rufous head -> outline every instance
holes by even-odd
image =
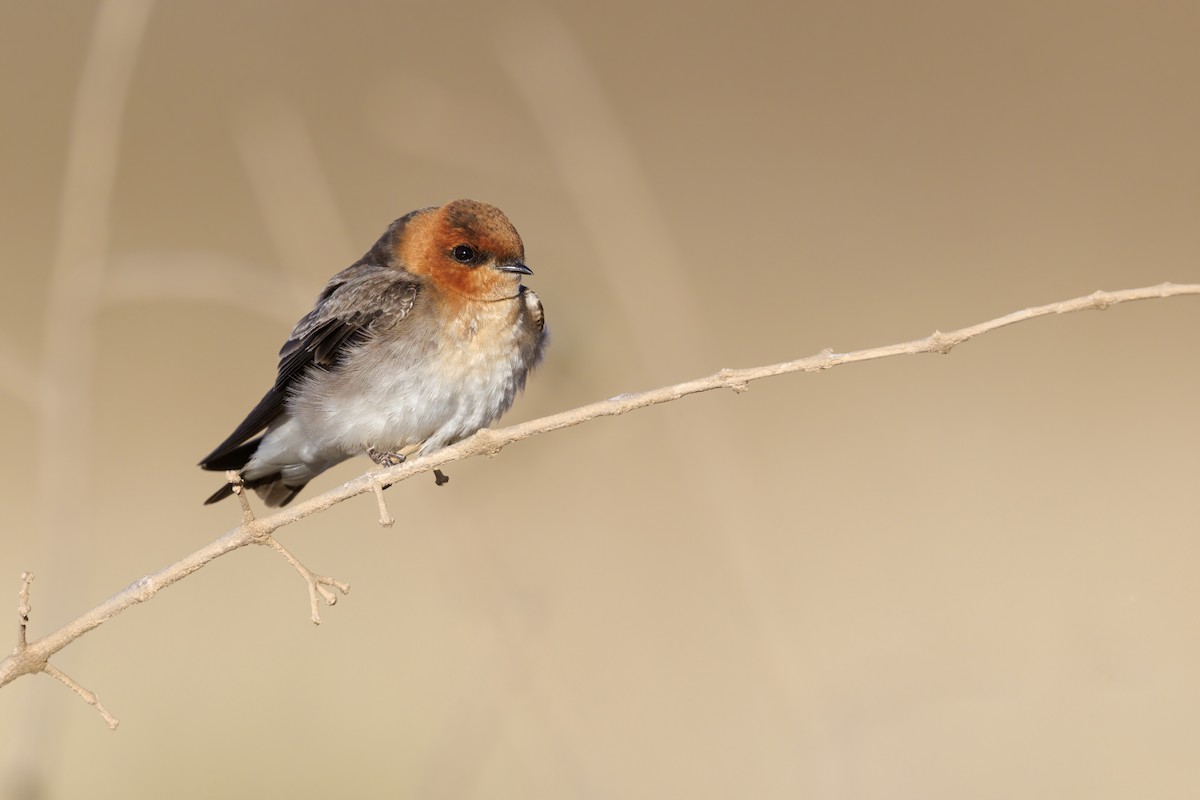
[[[481,202],[463,199],[454,201],[443,206],[414,212],[392,226],[395,234],[392,238],[393,262],[415,275],[428,278],[439,286],[472,299],[491,300],[515,296],[522,277],[533,273],[524,263],[524,250],[521,238],[507,217],[497,207]]]

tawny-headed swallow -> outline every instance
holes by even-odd
[[[407,455],[429,453],[460,440],[493,423],[510,407],[532,368],[540,361],[547,338],[542,303],[520,280],[533,272],[525,265],[522,239],[505,215],[494,205],[461,199],[442,206],[417,210],[397,219],[361,259],[332,278],[281,349],[275,384],[229,437],[199,463],[206,470],[238,470],[245,486],[253,488],[268,506],[286,505],[317,475],[353,455],[366,453],[379,464],[398,463]],[[227,483],[205,501],[212,504],[234,493]]]

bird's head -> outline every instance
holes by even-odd
[[[392,240],[393,261],[415,275],[427,278],[436,285],[471,299],[494,300],[516,297],[522,277],[533,273],[524,263],[524,250],[521,238],[503,212],[491,205],[471,200],[457,200],[440,207],[421,210],[409,216],[402,225],[395,225],[396,233]]]

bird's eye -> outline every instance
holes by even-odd
[[[468,264],[474,261],[476,257],[476,252],[471,246],[464,244],[459,244],[453,248],[452,253],[453,258],[457,261],[464,264]]]

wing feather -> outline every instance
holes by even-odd
[[[277,377],[273,385],[232,434],[199,463],[202,468],[213,470],[241,469],[253,454],[258,442],[252,440],[284,412],[286,402],[297,383],[312,369],[336,369],[348,352],[368,338],[378,324],[393,326],[406,317],[415,304],[420,288],[419,279],[400,269],[360,263],[348,268],[331,279],[319,297],[313,309],[299,321],[280,351]]]

